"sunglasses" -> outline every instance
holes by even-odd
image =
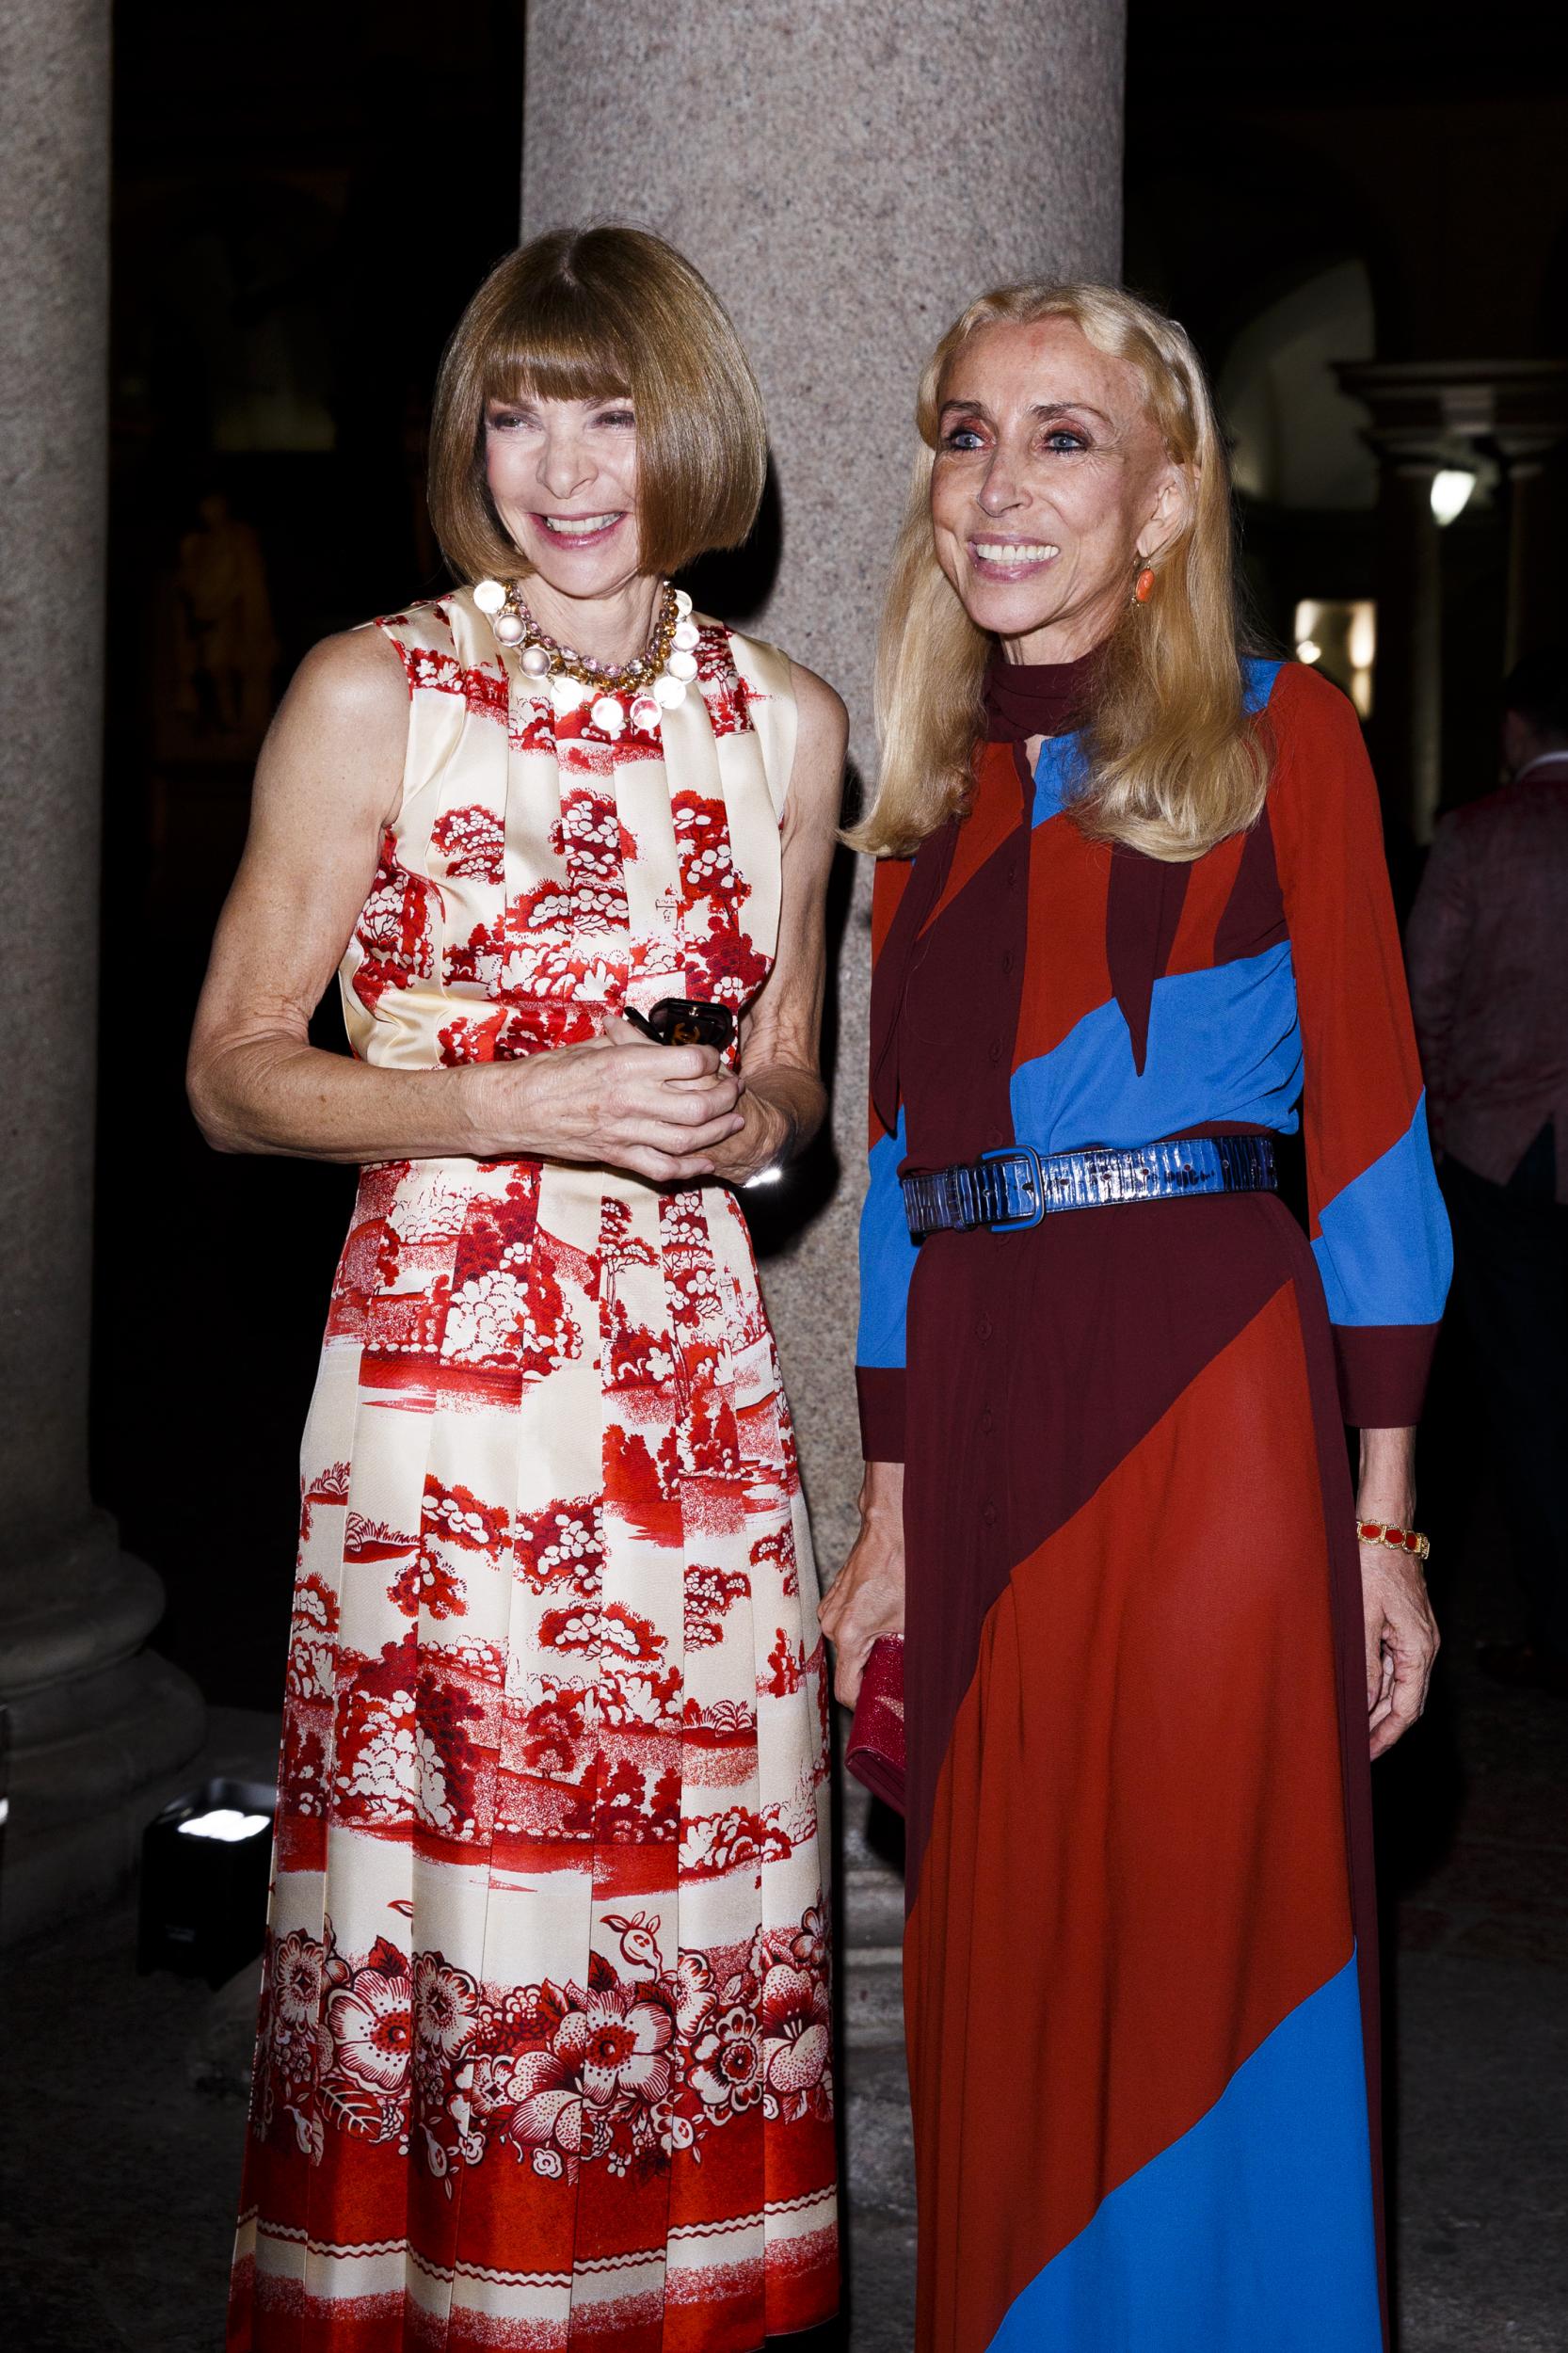
[[[700,1045],[725,1051],[735,1037],[735,1017],[731,1008],[713,1002],[665,998],[655,1004],[648,1016],[630,1007],[623,1007],[623,1016],[654,1042],[671,1046]]]

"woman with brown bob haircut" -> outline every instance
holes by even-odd
[[[456,588],[315,648],[292,685],[261,759],[250,837],[217,936],[190,1054],[191,1100],[213,1145],[361,1164],[303,1449],[302,1513],[263,2005],[228,2342],[232,2352],[698,2347],[743,2353],[828,2318],[837,2307],[835,2153],[825,1905],[827,1759],[814,1570],[788,1408],[736,1188],[784,1165],[819,1126],[824,901],[846,730],[837,696],[784,655],[697,614],[668,575],[750,531],[765,479],[764,415],[747,360],[712,290],[659,238],[615,225],[540,237],[496,268],[458,323],[437,387],[430,502]],[[336,968],[353,1060],[312,1048],[306,1025]]]
[[[879,675],[885,763],[860,844],[876,854],[870,1188],[863,1215],[860,1377],[864,1529],[823,1611],[844,1700],[902,1683],[908,1910],[904,1975],[920,2222],[918,2353],[1381,2353],[1375,1921],[1368,1768],[1420,1715],[1436,1643],[1414,1524],[1413,1439],[1449,1266],[1372,779],[1352,705],[1314,668],[1260,657],[1239,630],[1225,450],[1197,353],[1176,322],[1117,287],[1036,284],[981,296],[936,346],[919,392],[915,474],[887,607]],[[1275,1196],[1277,1140],[1303,1127],[1309,1235]],[[1360,1490],[1348,1478],[1343,1422],[1360,1431]]]

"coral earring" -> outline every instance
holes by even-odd
[[[1136,600],[1140,604],[1146,603],[1154,586],[1155,577],[1152,568],[1145,567],[1139,573],[1135,582],[1134,592]]]

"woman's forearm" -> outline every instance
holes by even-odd
[[[1405,1528],[1412,1524],[1416,1505],[1415,1465],[1415,1428],[1364,1429],[1360,1434],[1360,1472],[1357,1493],[1358,1514],[1365,1518],[1378,1518]]]
[[[485,1114],[501,1110],[492,1083],[498,1072],[492,1067],[401,1071],[376,1066],[313,1047],[281,1032],[193,1051],[188,1077],[190,1103],[207,1142],[219,1151],[309,1158],[345,1163],[463,1157],[485,1159],[516,1154],[524,1148],[519,1140],[502,1138]]]

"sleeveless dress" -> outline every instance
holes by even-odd
[[[790,1418],[744,1217],[722,1185],[666,1191],[609,1169],[455,1159],[366,1166],[338,1273],[303,1452],[301,1539],[288,1667],[272,1904],[228,2341],[232,2353],[401,2353],[401,2348],[745,2352],[832,2315],[839,2297],[826,1889],[827,1704],[810,1545]],[[745,1006],[767,979],[777,939],[781,818],[796,719],[786,659],[704,621],[695,686],[677,710],[609,712],[569,683],[531,680],[464,591],[376,624],[399,649],[411,695],[405,791],[339,978],[354,1052],[379,1066],[434,1071],[588,1040],[616,1009],[682,995]]]

